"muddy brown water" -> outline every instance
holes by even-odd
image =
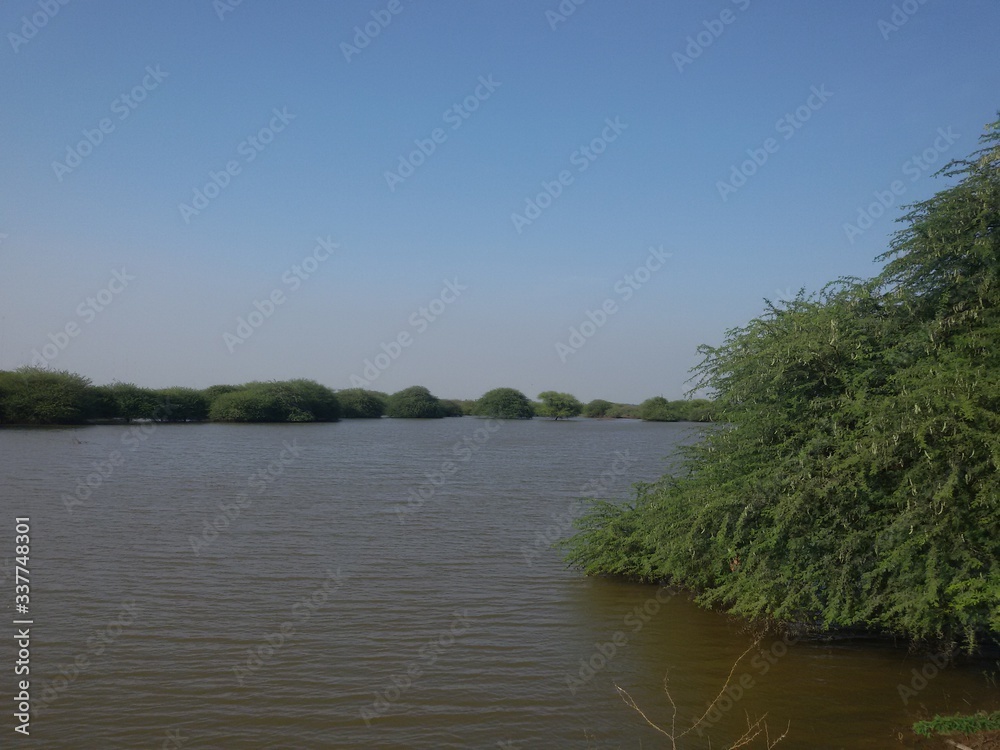
[[[79,748],[656,748],[671,745],[621,700],[615,685],[627,690],[650,719],[669,729],[672,712],[663,688],[666,675],[680,731],[701,715],[753,638],[742,624],[662,588],[585,577],[567,567],[548,541],[567,536],[581,494],[626,498],[630,484],[662,475],[675,448],[699,434],[697,426],[616,421],[496,422],[466,418],[431,421],[384,420],[318,425],[175,425],[0,431],[0,567],[7,631],[13,635],[14,518],[31,517],[31,737],[27,742],[13,731],[15,639],[4,638],[2,692],[7,698],[0,747]],[[929,714],[997,707],[994,660],[939,665],[885,641],[787,642],[771,636],[734,671],[731,688],[701,728],[677,742],[683,748],[728,747],[751,719],[765,714],[771,737],[789,729],[783,748],[882,748],[919,746],[907,727]]]

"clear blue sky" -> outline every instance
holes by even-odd
[[[910,159],[930,148],[937,164],[967,154],[1000,106],[999,5],[992,0],[901,2],[893,28],[894,3],[853,0],[837,3],[747,0],[675,3],[586,0],[560,21],[556,0],[344,2],[190,0],[186,2],[7,0],[0,13],[0,369],[14,369],[40,353],[50,367],[77,371],[100,383],[118,379],[155,387],[305,376],[341,389],[402,332],[411,338],[394,361],[386,354],[370,387],[390,391],[421,383],[442,397],[475,397],[493,386],[571,391],[581,398],[638,401],[653,395],[680,397],[699,343],[719,343],[724,331],[761,312],[763,298],[821,286],[839,275],[872,275],[903,202],[925,198],[946,184]],[[903,193],[869,229],[849,239],[844,226],[898,179]],[[560,357],[556,347],[610,298],[615,310],[583,345]],[[283,301],[241,344],[225,337],[276,289]],[[567,184],[529,225],[511,218],[563,171]],[[181,208],[231,161],[238,172],[195,213]],[[750,151],[768,159],[736,190],[719,190]],[[640,283],[624,280],[648,259],[651,246],[672,254]],[[386,178],[418,145],[435,150],[401,180]],[[341,246],[298,277],[292,269],[313,254],[319,236]],[[380,33],[356,52],[345,48],[367,22]],[[592,160],[577,151],[598,138]]]

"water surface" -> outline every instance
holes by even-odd
[[[0,431],[0,521],[9,527],[0,580],[12,595],[13,517],[32,517],[32,698],[32,748],[159,748],[172,736],[185,748],[648,748],[669,746],[617,697],[616,684],[630,692],[652,720],[671,726],[664,677],[678,706],[679,725],[702,712],[752,638],[742,624],[653,586],[589,579],[566,567],[547,541],[567,534],[581,493],[626,498],[629,484],[662,475],[676,447],[697,434],[697,426],[619,421],[494,422],[465,418],[431,421],[384,420],[318,425],[175,425]],[[790,726],[787,748],[911,748],[907,726],[930,713],[995,707],[989,660],[930,670],[927,660],[885,643],[782,643],[771,636],[734,673],[735,691],[704,737],[688,734],[677,747],[726,747],[751,717],[767,714],[772,733]],[[12,665],[14,650],[6,638],[2,658]],[[926,684],[913,676],[915,668],[933,676]],[[4,666],[4,695],[14,684]]]

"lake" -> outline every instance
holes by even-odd
[[[14,517],[30,516],[32,748],[646,748],[670,746],[615,691],[623,687],[652,720],[670,728],[671,708],[663,689],[665,675],[685,729],[720,690],[734,662],[754,641],[745,623],[696,607],[685,595],[655,586],[587,578],[566,566],[550,541],[568,536],[583,494],[625,499],[632,482],[653,480],[669,468],[675,449],[699,434],[698,425],[585,420],[500,422],[467,418],[439,420],[365,420],[299,425],[154,425],[0,430],[0,514],[5,612],[13,616]],[[790,728],[782,748],[912,748],[908,726],[928,714],[989,708],[996,702],[995,660],[942,664],[883,641],[786,642],[770,635],[740,664],[704,735],[688,734],[677,747],[727,747],[754,717],[766,714],[772,737]],[[3,692],[13,688],[14,639],[4,638]]]

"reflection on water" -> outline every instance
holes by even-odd
[[[165,746],[191,748],[441,748],[664,747],[663,738],[620,701],[615,684],[628,691],[652,720],[670,727],[671,711],[662,686],[666,674],[682,728],[704,711],[753,637],[740,622],[695,607],[686,596],[654,587],[587,578],[567,569],[548,542],[568,534],[582,493],[625,497],[629,483],[660,476],[675,448],[698,431],[690,425],[589,421],[487,422],[468,418],[433,421],[387,420],[276,426],[175,425],[0,431],[1,518],[28,515],[32,518],[32,747],[128,748]],[[910,696],[911,682],[928,661],[885,643],[787,643],[770,636],[736,668],[729,691],[698,732],[685,736],[680,748],[718,747],[743,732],[747,718],[767,714],[772,733],[791,725],[787,748],[878,748],[911,746],[897,739],[911,722],[930,713],[984,708],[997,701],[983,662],[944,667]],[[0,551],[4,587],[13,586],[10,549]]]

